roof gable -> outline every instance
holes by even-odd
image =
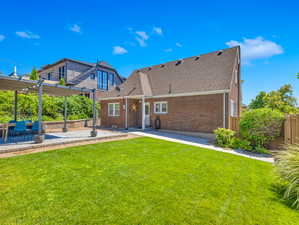
[[[240,47],[234,47],[205,54],[199,56],[195,56],[162,64],[135,70],[125,83],[119,86],[119,90],[126,89],[129,87],[137,89],[133,94],[137,93],[140,95],[153,96],[157,96],[171,94],[179,94],[197,92],[204,92],[228,90],[230,89],[231,82],[233,75],[233,71],[237,60],[239,56],[238,52]],[[116,89],[100,97],[107,97],[128,96],[133,95]],[[139,83],[143,79],[143,84]],[[134,83],[139,84],[134,86]]]

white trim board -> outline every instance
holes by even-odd
[[[149,96],[144,96],[146,98],[160,98],[177,97],[191,96],[202,95],[208,95],[219,94],[228,93],[231,91],[228,89],[224,90],[209,91],[199,92],[194,92],[186,93],[168,94],[163,95]],[[129,96],[113,97],[103,98],[99,98],[99,101],[104,100],[122,99],[126,97],[129,98],[142,98],[143,96],[137,95],[135,96]]]

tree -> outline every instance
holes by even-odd
[[[249,109],[268,108],[279,110],[280,112],[287,113],[294,113],[298,112],[297,105],[297,101],[296,97],[293,96],[293,90],[291,85],[289,84],[288,84],[283,86],[276,91],[272,91],[268,93],[264,92],[263,91],[258,94],[255,99],[253,99],[249,105]]]
[[[248,107],[251,109],[255,109],[262,108],[266,107],[265,102],[266,104],[265,99],[267,95],[267,93],[263,91],[261,91],[256,97],[254,100],[252,100]]]
[[[34,66],[30,75],[30,80],[38,80],[39,78],[38,73],[35,67]]]

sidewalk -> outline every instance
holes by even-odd
[[[150,137],[168,141],[185,144],[200,147],[230,154],[232,154],[249,158],[266,162],[273,163],[274,161],[273,157],[270,155],[254,153],[242,150],[224,149],[220,147],[215,146],[209,143],[210,142],[206,139],[184,135],[172,133],[157,131],[151,130],[148,130],[144,131],[130,131],[128,132],[137,135]]]

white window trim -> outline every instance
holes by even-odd
[[[231,117],[237,117],[237,105],[234,105],[237,103],[231,99],[230,100],[230,108],[231,112],[230,113]]]
[[[111,117],[116,117],[120,116],[120,103],[108,103],[108,116]],[[119,113],[117,116],[116,111],[116,107],[114,106],[119,105]],[[110,109],[109,111],[110,105],[114,105],[112,106],[113,110],[111,115],[110,113]]]
[[[168,102],[166,101],[161,101],[157,102],[154,102],[154,113],[157,114],[167,114],[168,112]],[[159,104],[160,106],[161,111],[162,109],[162,104],[166,104],[166,112],[157,112],[156,109],[156,105]]]

